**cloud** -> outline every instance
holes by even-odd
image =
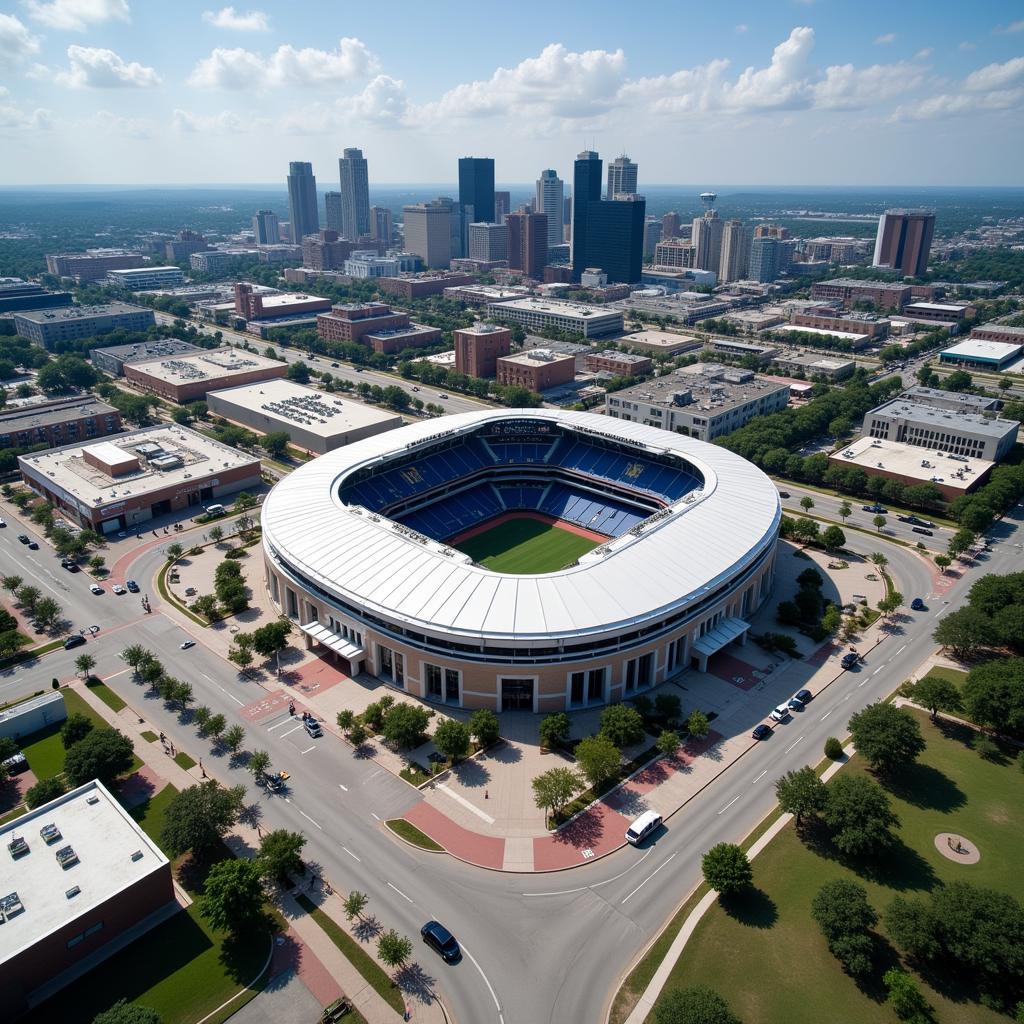
[[[892,32],[877,36],[874,40],[875,45],[887,45],[895,42],[897,37],[896,33],[890,33]]]
[[[73,31],[85,31],[90,25],[116,20],[130,22],[130,11],[127,0],[51,0],[47,3],[40,0],[25,0],[25,6],[31,18],[53,29]]]
[[[115,114],[105,110],[99,110],[86,123],[87,127],[105,134],[141,139],[147,139],[153,137],[156,133],[156,125],[152,120],[141,118],[130,118]]]
[[[914,60],[927,60],[932,56],[934,51],[931,47],[927,47],[918,51],[914,56]]]
[[[997,34],[1015,34],[1024,32],[1024,19],[1013,22],[1004,26],[997,26],[993,31]]]
[[[0,13],[0,68],[10,68],[24,59],[39,52],[39,41],[16,16]]]
[[[917,121],[959,116],[983,112],[997,112],[1024,108],[1024,57],[1017,57],[1002,63],[992,63],[971,73],[960,83],[956,83],[947,91],[930,96],[918,102],[912,102],[899,106],[890,118],[895,121]]]
[[[379,67],[377,58],[359,38],[341,38],[337,50],[327,51],[311,48],[296,49],[290,45],[282,45],[268,57],[242,48],[217,48],[207,57],[199,61],[188,80],[190,84],[198,88],[242,89],[259,91],[280,86],[320,86],[334,82],[348,81],[374,73]]]
[[[354,96],[342,98],[336,101],[336,107],[342,119],[373,123],[385,126],[396,126],[406,122],[409,109],[409,105],[404,83],[386,75],[378,75],[359,93]]]
[[[976,49],[976,44],[971,41],[965,40],[961,41],[958,48],[963,51],[970,51]]]
[[[268,15],[262,11],[254,10],[243,13],[237,12],[233,6],[227,6],[218,11],[204,11],[202,17],[203,21],[215,27],[227,30],[249,32],[264,32],[269,31]]]
[[[749,31],[749,27],[746,23],[736,24],[734,31],[741,34],[747,33]]]
[[[922,68],[904,63],[877,65],[858,70],[851,64],[831,66],[826,69],[824,80],[813,86],[814,107],[818,109],[837,110],[863,109],[903,94],[921,84],[924,78]]]
[[[226,110],[214,115],[201,115],[178,109],[174,109],[172,117],[172,125],[177,132],[186,133],[237,134],[247,131],[247,122],[235,113]]]
[[[972,92],[998,90],[1015,83],[1024,77],[1024,57],[1016,57],[1002,64],[992,63],[968,75],[964,82],[964,88]]]
[[[53,126],[52,116],[49,110],[39,108],[31,112],[25,112],[18,107],[5,101],[9,91],[5,88],[0,87],[0,132],[24,131],[28,130],[43,131],[51,130]]]
[[[126,62],[113,50],[72,45],[66,50],[70,63],[69,70],[56,73],[55,82],[73,88],[144,88],[159,85],[161,80],[154,69],[135,62]]]

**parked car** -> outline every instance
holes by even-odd
[[[808,689],[802,689],[795,694],[795,699],[798,700],[805,705],[813,699],[813,694]]]
[[[868,512],[881,515],[887,515],[889,510],[877,503],[873,505],[866,505],[862,506],[862,510]]]
[[[926,611],[927,607],[924,602],[919,596],[911,601],[911,609],[917,611]]]
[[[638,845],[662,824],[662,816],[652,811],[647,811],[642,814],[630,825],[625,834],[626,841],[633,845]]]
[[[66,651],[82,645],[86,643],[86,637],[80,634],[74,634],[65,639],[63,646]]]
[[[320,738],[323,734],[321,725],[316,719],[310,716],[306,718],[303,724],[306,732],[312,738]]]
[[[917,526],[912,527],[912,532],[923,535],[932,536],[934,531],[923,527]]]
[[[766,723],[760,723],[752,730],[752,737],[756,740],[762,740],[771,735],[772,730]]]
[[[112,588],[112,592],[116,595],[123,595],[127,592],[124,586],[120,584],[114,584]]]
[[[331,362],[331,367],[336,368],[338,368],[340,364],[337,362]]]
[[[802,711],[804,707],[804,703],[795,696],[786,703],[788,708],[793,711]]]
[[[138,583],[131,579],[127,580],[125,585],[128,591],[132,593],[138,593],[140,589]]]
[[[780,704],[774,708],[770,714],[770,717],[777,722],[782,722],[790,718],[790,709],[788,704]]]
[[[780,498],[787,499],[791,497],[790,492],[786,491],[779,491]]]
[[[849,652],[842,659],[841,664],[844,669],[849,669],[857,665],[859,658],[856,652]]]
[[[351,1005],[348,1000],[344,998],[340,998],[328,1005],[321,1014],[320,1019],[320,1024],[334,1024],[349,1014],[352,1009]]]
[[[76,573],[80,571],[80,568],[77,563],[72,560],[66,558],[61,560],[61,567],[72,573]]]
[[[89,585],[89,589],[92,594],[96,595],[100,595],[104,593],[103,588],[94,582]]]
[[[20,751],[5,759],[0,763],[7,768],[8,772],[12,775],[28,770],[28,762],[24,754]]]
[[[4,528],[7,526],[6,521],[1,518],[0,519],[0,528]]]
[[[430,920],[421,929],[421,936],[424,942],[438,953],[446,963],[455,964],[461,957],[461,952],[458,942],[454,937],[445,927],[435,920]]]

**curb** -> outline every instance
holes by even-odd
[[[447,849],[443,847],[439,850],[431,850],[418,845],[404,838],[389,826],[386,819],[382,824],[391,837],[395,838],[410,848],[418,851],[424,853],[436,855],[451,855]],[[400,820],[407,821],[404,817]],[[413,825],[410,821],[406,823]],[[456,857],[455,859],[462,859]]]

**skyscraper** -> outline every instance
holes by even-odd
[[[535,212],[547,215],[548,247],[561,244],[564,236],[563,227],[563,212],[564,184],[554,169],[544,169],[536,182]]]
[[[633,194],[629,198],[612,201],[593,201],[588,204],[586,214],[587,219],[585,259],[579,266],[579,272],[589,267],[600,267],[607,275],[610,283],[632,283],[640,280],[643,266],[643,243],[646,203],[644,197]],[[578,275],[575,261],[573,267],[574,278]]]
[[[473,207],[473,221],[493,223],[495,218],[494,160],[489,158],[462,157],[458,161],[459,181],[459,204],[464,207]]]
[[[613,200],[617,194],[633,194],[637,193],[638,167],[627,155],[623,154],[608,164],[606,200]]]
[[[673,211],[664,215],[662,219],[662,238],[667,239],[679,237],[681,222],[678,212]]]
[[[279,223],[277,215],[271,210],[260,210],[253,218],[253,228],[256,245],[268,245],[280,243]]]
[[[506,224],[478,222],[470,225],[469,232],[469,246],[468,255],[470,259],[486,262],[502,261],[508,259],[508,228]]]
[[[872,265],[876,267],[889,268],[900,271],[903,276],[920,277],[926,272],[935,223],[934,211],[921,210],[891,209],[880,216]]]
[[[648,258],[653,257],[656,245],[661,241],[663,226],[662,222],[653,216],[645,217],[643,243],[643,254],[644,258]]]
[[[574,166],[571,224],[571,240],[570,259],[572,264],[574,280],[578,280],[580,272],[588,266],[595,266],[600,264],[588,263],[587,248],[587,211],[589,204],[599,202],[601,197],[602,162],[595,151],[582,151],[577,157]]]
[[[717,280],[721,283],[746,279],[750,256],[751,232],[740,220],[730,220],[723,227],[719,275]]]
[[[342,235],[342,196],[340,192],[329,191],[325,193],[325,202],[326,224],[327,229],[335,231]]]
[[[453,256],[453,242],[457,237],[458,227],[452,223],[457,219],[457,207],[451,199],[440,198],[427,203],[408,205],[403,208],[406,251],[419,255],[428,268],[447,268]]]
[[[339,160],[339,166],[342,201],[342,230],[344,235],[353,241],[370,234],[368,179],[368,166],[361,150],[356,148],[343,149],[343,156]]]
[[[291,234],[293,244],[300,244],[306,234],[315,234],[320,230],[316,186],[311,163],[307,162],[290,162],[287,180]]]
[[[774,282],[778,276],[779,268],[779,251],[780,243],[779,239],[767,236],[759,236],[752,240],[750,253],[749,278],[755,281],[766,283]]]
[[[704,215],[693,220],[691,237],[696,251],[696,268],[708,270],[718,274],[720,268],[723,228],[723,223],[714,209],[708,209]]]
[[[511,211],[511,201],[510,192],[506,191],[495,191],[495,222],[499,223],[503,223],[505,218]]]
[[[520,270],[528,277],[540,280],[548,260],[548,249],[549,239],[547,214],[541,213],[533,213],[523,210],[508,215],[505,222],[508,229],[508,260],[510,269]]]
[[[373,206],[370,211],[370,233],[373,238],[384,242],[390,246],[393,239],[393,222],[391,210],[387,207]]]

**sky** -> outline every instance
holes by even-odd
[[[0,185],[283,183],[289,160],[311,160],[321,188],[337,184],[337,159],[344,147],[360,147],[369,161],[371,184],[453,182],[459,155],[494,156],[499,183],[530,183],[548,166],[569,177],[576,152],[591,147],[607,159],[626,152],[639,164],[640,184],[705,183],[708,187],[754,185],[1021,185],[1024,162],[1024,3],[1015,0],[772,0],[703,4],[652,1],[642,4],[543,0],[344,3],[333,0],[255,0],[228,7],[199,0],[0,0]]]

